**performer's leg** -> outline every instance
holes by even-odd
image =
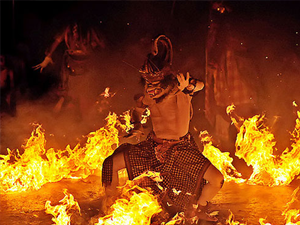
[[[222,174],[215,166],[211,165],[210,165],[205,173],[203,177],[207,182],[204,186],[200,197],[198,200],[198,204],[201,206],[206,206],[209,201],[214,197],[221,188],[224,182],[224,178]]]
[[[201,194],[197,202],[198,206],[188,210],[187,215],[188,217],[192,217],[196,216],[201,220],[212,221],[216,221],[219,220],[215,217],[208,214],[207,215],[208,208],[207,210],[208,203],[217,193],[221,188],[223,184],[224,180],[223,176],[219,170],[212,165],[210,165],[205,173],[203,177],[207,182],[204,186]]]
[[[113,156],[113,163],[112,180],[111,185],[106,186],[106,190],[107,194],[112,195],[113,195],[116,193],[117,187],[119,184],[119,180],[118,171],[122,169],[126,168],[124,156],[124,154],[123,152],[119,152]]]

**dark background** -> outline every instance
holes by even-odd
[[[90,20],[97,24],[105,39],[106,47],[97,60],[99,72],[95,80],[96,90],[99,94],[108,86],[116,93],[111,110],[121,113],[134,105],[133,95],[142,90],[139,81],[138,71],[151,47],[151,39],[159,34],[165,33],[171,39],[174,49],[174,67],[184,73],[188,71],[195,77],[204,81],[205,75],[205,51],[209,20],[210,1],[5,1],[1,0],[1,53],[7,55],[13,59],[19,57],[26,61],[27,73],[25,82],[16,74],[17,82],[24,85],[20,98],[30,103],[42,98],[46,99],[43,104],[50,102],[48,94],[53,86],[58,82],[59,63],[54,64],[52,70],[45,70],[43,76],[37,71],[33,71],[32,67],[43,60],[46,48],[50,46],[59,30],[65,25],[78,18]],[[224,1],[232,10],[230,17],[232,25],[236,30],[242,42],[247,43],[247,47],[256,63],[257,73],[253,74],[253,79],[257,79],[257,88],[259,92],[259,105],[261,112],[266,114],[274,128],[280,136],[285,137],[293,129],[296,116],[292,101],[300,102],[300,34],[299,1]],[[195,111],[194,120],[198,130],[207,129],[207,124],[204,117],[204,90],[194,98],[193,103]],[[56,51],[57,57],[55,62],[59,62],[59,53],[63,53],[64,43]]]

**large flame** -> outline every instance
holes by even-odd
[[[133,225],[150,225],[152,216],[162,211],[161,207],[158,201],[156,196],[152,194],[150,189],[141,188],[141,187],[137,185],[137,181],[145,177],[149,177],[157,182],[161,182],[160,175],[154,172],[150,171],[143,174],[136,178],[132,181],[128,180],[124,186],[120,187],[121,196],[119,197],[111,207],[111,212],[107,215],[98,219],[97,225],[111,225],[109,224],[118,225],[124,225],[128,224]]]
[[[286,185],[290,183],[300,172],[300,119],[300,113],[297,112],[298,117],[296,120],[295,130],[291,133],[291,138],[292,142],[291,149],[287,148],[284,151],[281,155],[277,156],[273,152],[277,150],[275,147],[276,142],[275,141],[274,136],[270,131],[268,127],[264,125],[264,116],[257,115],[244,121],[237,136],[236,143],[236,156],[245,160],[248,166],[252,166],[253,172],[249,179],[249,184],[259,184],[271,186]]]
[[[248,166],[252,166],[253,171],[250,177],[247,181],[248,184],[258,184],[271,186],[288,185],[296,176],[300,174],[300,112],[298,111],[294,130],[291,134],[291,149],[286,148],[281,155],[275,155],[274,152],[278,150],[275,148],[276,142],[274,136],[270,131],[270,130],[264,123],[265,116],[257,115],[245,120],[234,113],[235,106],[233,105],[227,107],[227,112],[231,117],[232,122],[239,130],[235,144],[236,148],[235,155],[245,161]],[[222,172],[226,181],[234,181],[238,183],[244,182],[246,180],[241,179],[241,174],[236,170],[232,164],[233,159],[229,156],[229,152],[222,152],[212,144],[211,138],[207,131],[202,131],[199,136],[204,146],[203,154]]]
[[[153,216],[163,211],[156,195],[154,195],[151,189],[138,186],[138,184],[144,177],[148,177],[158,184],[159,189],[161,187],[158,182],[162,182],[162,177],[161,179],[160,173],[153,171],[146,171],[132,181],[128,180],[125,185],[119,187],[121,193],[119,197],[111,207],[110,212],[108,215],[99,218],[98,221],[95,225],[150,225],[152,221]],[[185,220],[185,216],[180,213],[174,216],[173,218],[168,221],[162,222],[159,224],[173,225]]]
[[[45,184],[51,182],[56,182],[64,178],[85,178],[94,173],[95,169],[100,169],[105,158],[109,156],[119,144],[119,140],[118,138],[119,132],[118,128],[124,129],[124,125],[120,123],[115,113],[110,115],[106,118],[107,124],[98,130],[87,135],[87,143],[82,148],[78,143],[72,150],[69,145],[63,150],[46,149],[46,142],[44,132],[41,125],[37,125],[31,136],[23,147],[24,149],[24,153],[20,154],[19,150],[14,151],[8,150],[8,155],[0,155],[1,160],[0,177],[0,190],[6,192],[20,192],[30,190],[36,190],[40,188]]]
[[[233,158],[229,157],[229,152],[222,152],[212,144],[212,140],[207,131],[202,131],[199,136],[204,147],[203,154],[206,158],[208,158],[213,165],[223,174],[225,181],[233,181],[237,183],[241,183],[245,181],[245,180],[241,178],[241,175],[232,164]]]

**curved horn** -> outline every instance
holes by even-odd
[[[172,44],[169,38],[164,35],[159,35],[154,41],[152,47],[152,52],[151,52],[153,56],[157,56],[158,54],[162,54],[162,58],[161,60],[165,62],[167,64],[172,65],[173,55],[173,51]],[[159,52],[158,44],[162,44],[163,48],[163,49],[159,51],[163,51],[161,52]]]

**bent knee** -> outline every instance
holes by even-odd
[[[206,173],[204,175],[204,179],[208,181],[207,182],[214,186],[218,187],[222,187],[224,183],[224,177],[222,173],[215,167],[212,164],[208,169]]]
[[[218,173],[216,173],[215,176],[211,181],[212,185],[217,186],[215,187],[219,187],[221,188],[223,186],[224,182],[224,177],[222,173],[220,172]]]
[[[122,169],[126,168],[126,166],[123,152],[119,153],[118,152],[115,156],[114,154],[113,161],[113,171],[116,172]]]

